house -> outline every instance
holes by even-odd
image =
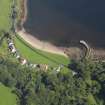
[[[13,42],[10,40],[8,42],[8,47],[9,49],[12,53],[16,53],[16,49]]]
[[[48,65],[46,64],[38,64],[37,67],[46,72],[48,69]]]
[[[36,68],[38,64],[31,64],[29,65],[33,68]]]
[[[77,75],[77,72],[72,71],[73,76]]]
[[[36,68],[37,66],[37,64],[33,64],[33,68]]]
[[[27,60],[23,58],[20,58],[18,59],[21,65],[23,65],[27,64]]]
[[[58,72],[60,72],[63,67],[62,63],[56,70]]]
[[[28,60],[24,59],[21,61],[21,65],[24,65],[28,62],[26,61]]]

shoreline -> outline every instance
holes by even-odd
[[[26,22],[28,13],[27,4],[28,1],[26,0],[21,0],[23,1],[20,0],[20,9],[21,7],[20,18],[21,22],[20,23],[22,28],[25,22]]]
[[[17,34],[29,44],[33,47],[40,50],[51,53],[56,54],[62,55],[63,56],[68,57],[64,52],[64,50],[60,48],[55,46],[52,44],[51,43],[42,41],[36,38],[30,34],[26,32],[24,28],[21,30],[16,32]]]
[[[25,0],[21,0],[23,1],[20,1],[21,5],[21,9],[20,18],[21,21],[20,24],[22,28],[21,31],[18,27],[16,30],[16,33],[28,43],[33,47],[38,49],[44,51],[56,54],[62,55],[66,57],[68,57],[66,53],[65,55],[65,50],[58,47],[54,45],[49,42],[45,42],[40,40],[34,36],[29,33],[28,34],[23,26],[27,19],[28,11],[27,6],[27,2],[29,1]]]

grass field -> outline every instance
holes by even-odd
[[[8,31],[11,26],[10,17],[11,10],[11,6],[12,0],[0,0],[0,30],[7,30]]]
[[[5,85],[0,84],[0,105],[17,105],[16,102],[17,102],[16,99],[17,98],[15,94],[11,93],[11,89],[7,87],[3,86]]]
[[[88,104],[91,105],[97,105],[96,100],[95,100],[93,95],[91,93],[88,97]]]
[[[33,48],[22,39],[18,36],[19,37],[15,38],[15,44],[17,48],[18,48],[23,57],[27,58],[29,60],[34,63],[40,63],[53,65],[57,65],[61,64],[68,65],[70,61],[69,60],[69,59],[61,55],[53,54],[38,50],[34,48]]]

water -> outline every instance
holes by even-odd
[[[88,42],[91,46],[96,47],[105,48],[105,5],[104,7],[105,1],[103,0],[28,0],[28,18],[24,26],[29,33],[30,33],[41,40],[48,41],[56,45],[61,46],[69,46],[73,43],[76,43],[80,41],[78,40],[84,40]]]

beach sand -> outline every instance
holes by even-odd
[[[29,44],[33,47],[40,50],[52,53],[57,54],[63,55],[63,56],[67,57],[67,56],[64,52],[64,50],[58,47],[57,47],[50,43],[42,41],[31,35],[26,32],[25,29],[21,29],[23,30],[17,31],[17,34]]]

